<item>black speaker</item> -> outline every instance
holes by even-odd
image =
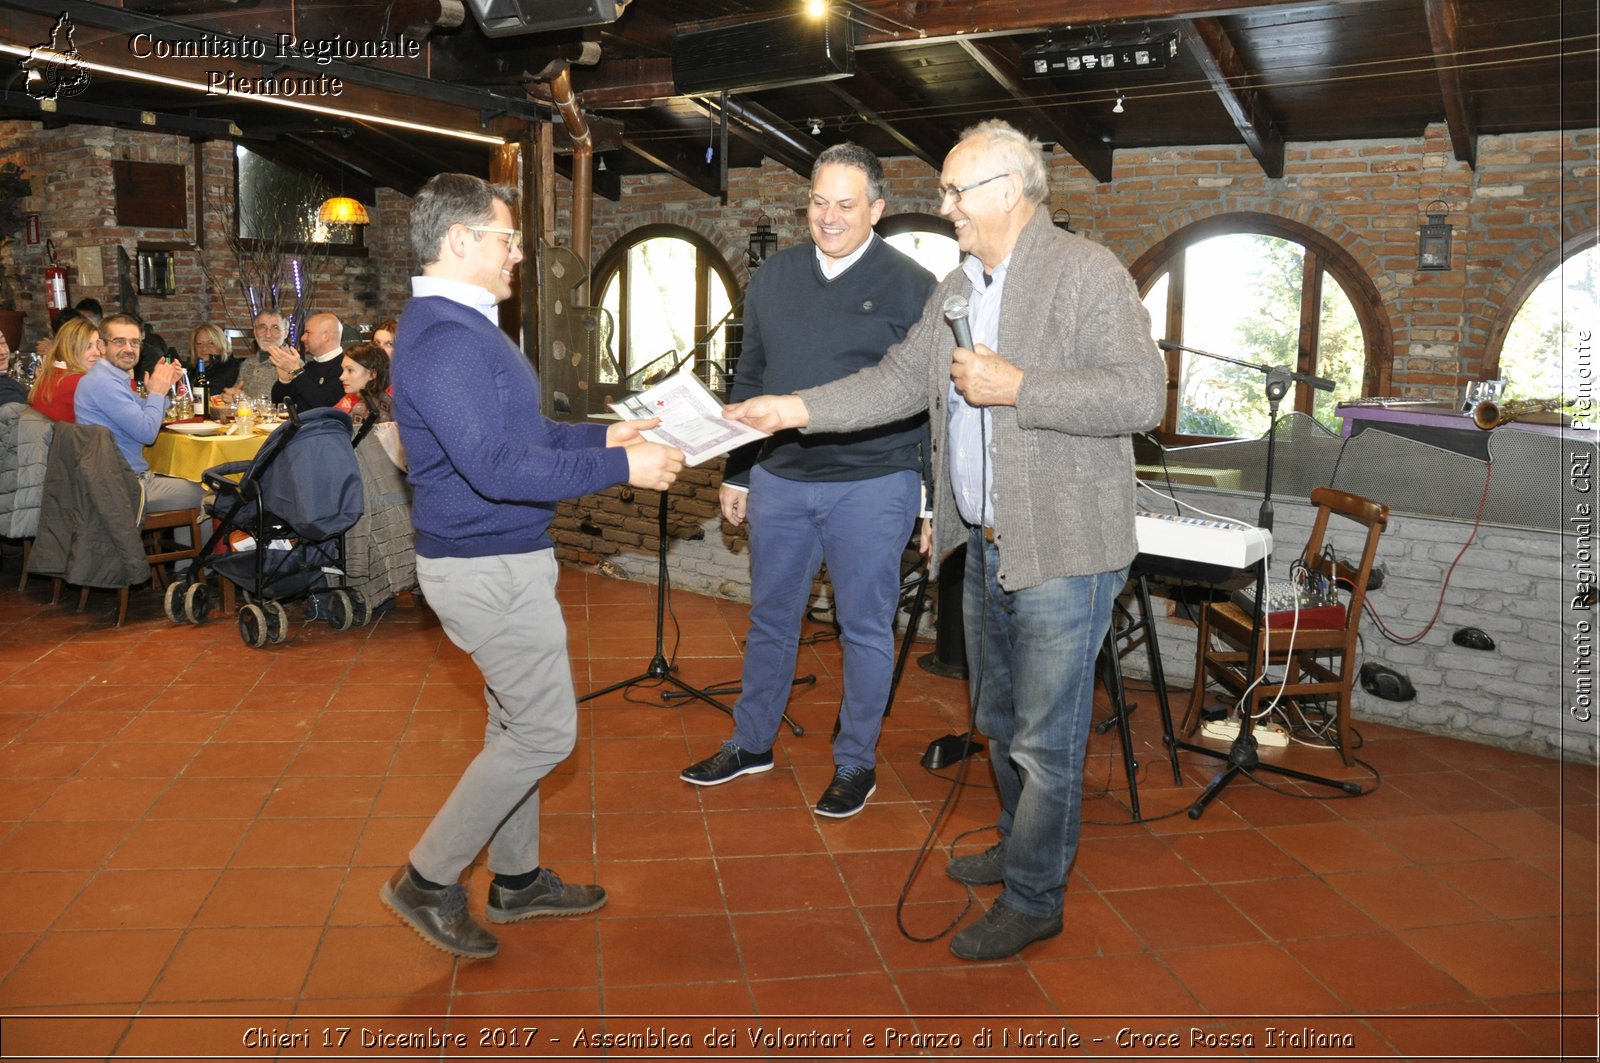
[[[614,22],[631,0],[466,0],[484,35],[490,38],[566,29]]]

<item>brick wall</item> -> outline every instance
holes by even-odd
[[[166,134],[79,125],[50,129],[34,122],[0,121],[0,162],[18,161],[33,182],[28,211],[40,214],[43,235],[54,243],[59,264],[67,268],[72,301],[93,296],[109,310],[120,309],[117,247],[132,257],[140,242],[183,246],[175,254],[177,293],[169,297],[140,296],[140,315],[173,346],[185,347],[191,328],[204,321],[249,329],[247,305],[233,284],[235,271],[225,237],[233,223],[229,209],[234,197],[234,151],[231,142],[202,142],[197,176],[195,143]],[[408,291],[402,281],[412,272],[404,225],[407,198],[385,189],[379,196],[376,224],[368,227],[366,256],[327,258],[325,275],[318,279],[318,309],[333,311],[348,325],[368,325],[397,314]],[[135,228],[116,224],[112,164],[124,160],[182,165],[185,169],[189,223],[182,229]],[[42,272],[49,263],[44,244],[7,243],[3,261],[18,289],[18,309],[26,313],[27,345],[49,330]],[[78,268],[80,250],[88,248],[99,260],[104,283],[89,286]],[[196,234],[194,220],[197,197],[201,206],[202,232]]]

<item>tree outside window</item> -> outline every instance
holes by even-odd
[[[1278,412],[1301,411],[1336,431],[1335,406],[1363,394],[1369,341],[1356,308],[1340,279],[1325,265],[1323,249],[1273,232],[1201,232],[1169,249],[1145,286],[1144,302],[1151,315],[1154,337],[1249,363],[1283,366],[1301,373],[1329,378],[1336,384],[1331,393],[1296,384]],[[1251,368],[1186,352],[1169,354],[1169,370],[1179,382],[1161,427],[1171,437],[1228,438],[1257,437],[1267,432],[1269,411],[1263,374]]]
[[[1500,350],[1498,375],[1506,381],[1505,400],[1574,399],[1580,392],[1580,333],[1587,333],[1589,347],[1600,321],[1600,246],[1591,246],[1567,258],[1547,275],[1520,306]]]

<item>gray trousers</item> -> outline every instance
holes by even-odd
[[[484,744],[409,856],[412,865],[426,880],[452,884],[487,845],[490,872],[515,876],[539,867],[539,781],[572,752],[576,739],[576,701],[566,642],[566,629],[555,595],[557,564],[552,549],[532,553],[475,558],[417,558],[417,575],[422,592],[452,643],[470,654],[484,678],[488,719]]]

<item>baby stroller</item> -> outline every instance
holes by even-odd
[[[331,626],[340,631],[365,624],[371,616],[367,602],[347,584],[344,534],[363,513],[362,483],[351,441],[352,421],[343,410],[313,409],[295,416],[271,434],[252,460],[225,463],[208,469],[201,479],[214,496],[210,508],[217,525],[188,573],[167,588],[165,603],[166,614],[173,623],[204,623],[212,606],[212,591],[205,578],[211,571],[240,588],[246,601],[237,612],[240,636],[252,649],[282,642],[288,634],[287,600],[313,599]],[[228,552],[216,552],[226,542]]]

